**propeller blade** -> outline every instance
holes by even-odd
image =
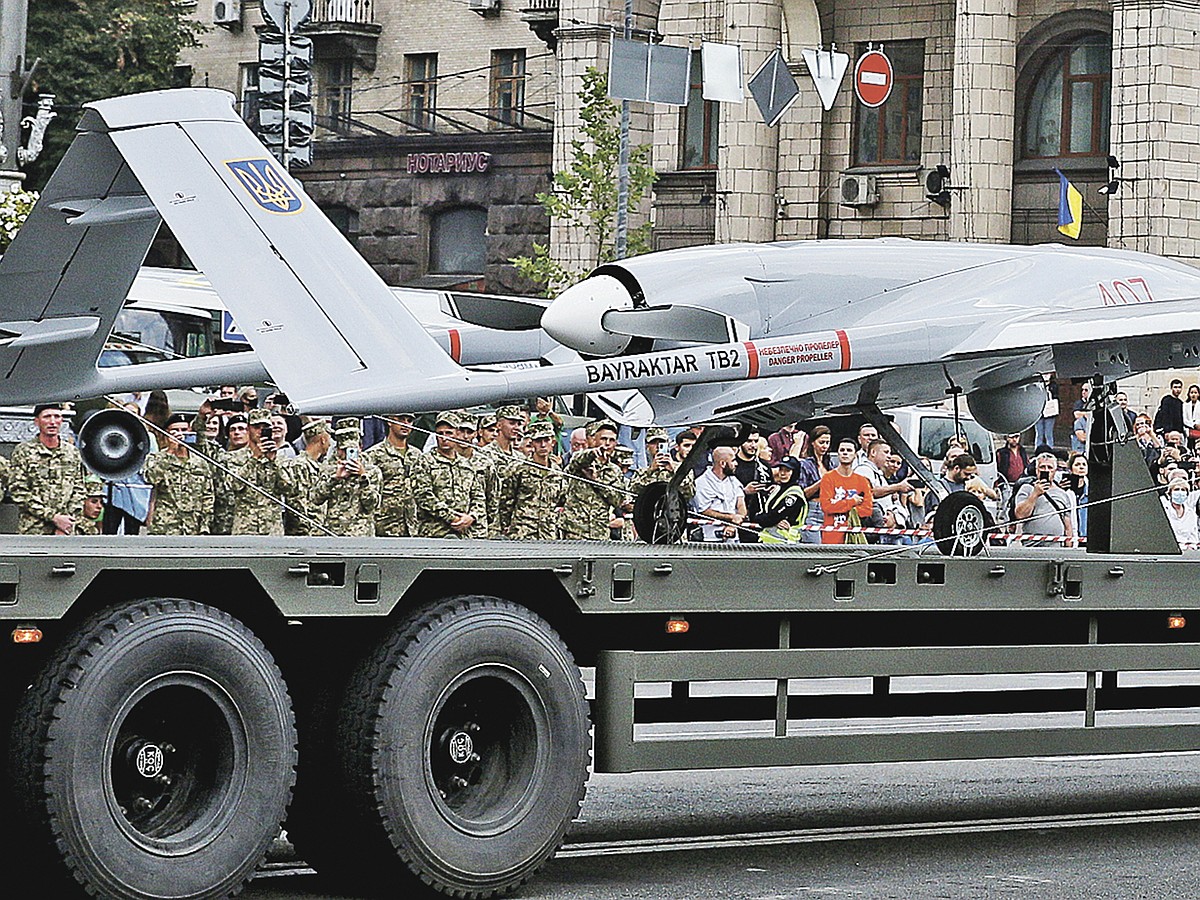
[[[654,409],[641,392],[636,390],[620,390],[589,394],[589,398],[599,406],[608,417],[619,423],[633,427],[647,427],[654,424]]]
[[[749,339],[749,326],[725,314],[698,307],[685,305],[666,305],[623,310],[610,310],[604,313],[601,323],[604,329],[613,333],[645,338],[706,343],[726,343]]]
[[[464,322],[492,329],[508,331],[530,330],[540,328],[541,317],[548,305],[548,301],[538,301],[533,299],[464,292],[448,292],[442,295],[440,305],[442,312]]]

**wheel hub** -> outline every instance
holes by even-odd
[[[135,761],[136,770],[143,778],[152,779],[157,778],[164,769],[165,761],[163,749],[154,743],[144,743],[137,750]]]
[[[474,745],[471,736],[464,731],[457,731],[450,738],[448,742],[448,749],[451,760],[457,765],[463,765],[471,761],[474,751]]]

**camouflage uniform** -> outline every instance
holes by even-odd
[[[674,472],[662,469],[652,463],[646,467],[635,472],[629,483],[629,488],[635,495],[642,488],[651,483],[671,481]],[[694,471],[688,471],[679,487],[679,492],[684,502],[688,502],[695,496],[695,480]]]
[[[413,492],[413,471],[419,464],[420,452],[410,446],[402,449],[392,445],[386,438],[364,452],[364,458],[380,471],[382,483],[380,503],[375,515],[375,535],[380,536],[398,537],[417,536],[417,518]]]
[[[559,463],[551,457],[546,468],[528,460],[516,467],[504,483],[504,490],[499,502],[500,515],[505,523],[505,536],[515,539],[533,539],[552,540],[558,537],[559,507],[564,503],[565,483]],[[530,438],[554,437],[553,428],[547,423],[539,423],[531,429]]]
[[[568,473],[577,477],[568,480],[565,494],[563,514],[561,518],[561,534],[564,539],[609,540],[612,509],[625,503],[625,493],[618,489],[619,470],[610,463],[601,463],[600,451],[593,448],[579,451],[573,455],[568,465]],[[590,477],[583,474],[584,469],[595,467],[594,474]]]
[[[485,500],[483,486],[473,467],[457,456],[450,458],[435,450],[433,453],[419,457],[419,462],[412,470],[413,492],[417,515],[419,532],[422,537],[454,537],[479,536],[480,531],[485,532],[487,525]],[[461,535],[450,528],[448,522],[455,511],[474,516],[475,522],[467,535]]]
[[[78,450],[64,439],[60,439],[59,446],[54,449],[46,448],[38,438],[18,444],[12,453],[9,480],[9,492],[19,508],[18,534],[54,534],[56,530],[53,520],[53,515],[62,514],[79,517],[84,496],[84,477],[81,458]]]
[[[232,533],[237,534],[283,535],[283,500],[295,496],[296,489],[291,470],[279,460],[270,458],[266,455],[255,457],[249,446],[228,454],[231,460],[245,453],[244,461],[239,464],[235,462],[233,488],[235,497]],[[250,424],[270,429],[270,412],[256,408],[249,413]]]
[[[324,523],[325,509],[323,505],[314,503],[311,494],[311,490],[322,467],[321,463],[302,452],[295,457],[282,463],[287,469],[295,489],[294,499],[289,508],[284,510],[284,534],[302,536],[323,533],[316,525]]]
[[[498,474],[500,470],[499,457],[493,456],[486,448],[476,448],[470,457],[459,455],[474,470],[483,490],[487,524],[486,533],[477,536],[495,539],[501,537],[501,492],[503,483]],[[475,536],[473,527],[471,536]]]
[[[146,462],[143,475],[146,481],[153,486],[153,516],[147,533],[157,535],[188,535],[209,534],[213,522],[214,499],[213,475],[208,465],[190,453],[184,459],[164,450],[151,455]]]
[[[514,449],[504,450],[496,440],[492,440],[483,449],[482,454],[476,452],[475,457],[482,457],[479,467],[486,473],[485,491],[487,495],[489,523],[488,537],[498,538],[507,531],[509,522],[500,509],[500,498],[504,493],[507,479],[520,467],[525,458],[524,454]],[[496,413],[496,419],[510,419],[523,422],[525,417],[519,406],[502,406]],[[485,461],[490,470],[484,469]]]
[[[103,506],[101,506],[99,515],[95,518],[88,518],[85,510],[81,510],[81,515],[76,521],[72,534],[82,536],[98,536],[103,534]],[[99,477],[88,473],[84,478],[85,488],[85,501],[94,497],[102,501],[106,498],[106,490],[103,482]]]
[[[363,470],[363,475],[348,475],[342,478],[335,477],[343,461],[336,459],[324,463],[311,489],[311,498],[314,503],[326,505],[325,526],[339,536],[374,537],[376,529],[375,510],[379,507],[382,476],[380,470],[360,455],[359,463]],[[344,419],[339,421],[335,434],[339,448],[358,447],[362,427],[357,419]]]

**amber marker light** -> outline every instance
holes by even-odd
[[[684,634],[688,632],[689,628],[689,624],[687,620],[679,617],[673,617],[667,620],[665,628],[667,634]]]
[[[12,641],[16,644],[33,644],[38,643],[42,640],[43,634],[41,630],[35,626],[17,626],[12,633]]]
[[[1183,629],[1186,625],[1186,618],[1182,615],[1178,614],[1168,615],[1167,625],[1168,629]]]

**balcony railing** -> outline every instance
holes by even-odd
[[[326,117],[317,116],[317,125],[327,133],[332,132],[343,138],[390,137],[419,134],[484,134],[492,132],[517,132],[534,133],[551,131],[553,126],[553,104],[526,105],[518,110],[486,108],[464,109],[441,109],[414,111],[404,109],[356,110],[349,116],[334,121]]]
[[[557,18],[559,10],[559,0],[523,0],[520,7],[520,12],[526,16],[535,15],[543,16],[552,14],[554,18]]]
[[[315,0],[309,24],[316,25],[327,23],[342,23],[356,25],[374,25],[374,0]]]

